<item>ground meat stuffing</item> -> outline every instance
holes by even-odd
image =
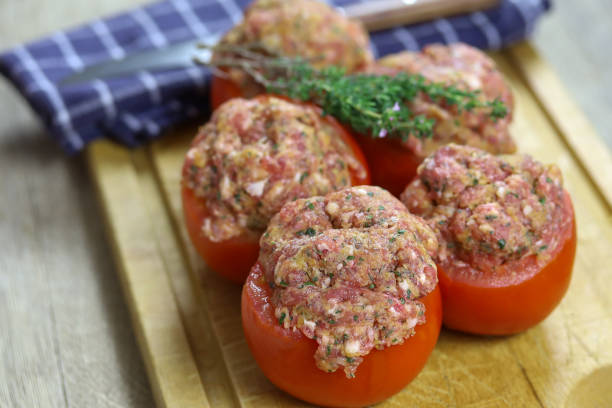
[[[366,171],[339,136],[337,131],[312,108],[272,97],[253,100],[234,99],[222,105],[213,115],[210,121],[202,127],[187,154],[183,182],[185,186],[193,190],[196,196],[204,199],[209,213],[202,226],[203,234],[212,241],[217,242],[250,233],[257,237],[265,230],[269,220],[282,206],[285,202],[299,198],[328,193],[350,185],[350,171],[364,178]]]
[[[527,278],[559,252],[572,227],[572,209],[567,195],[564,191],[561,172],[556,165],[543,165],[527,155],[509,155],[497,157],[476,148],[451,144],[438,150],[420,165],[417,178],[403,192],[401,199],[410,211],[425,218],[431,227],[436,231],[440,246],[436,259],[440,266],[452,265],[455,269],[463,272],[466,277],[488,271],[502,279],[514,278],[504,275],[517,271],[531,266],[532,270],[524,270],[520,275]],[[529,264],[524,262],[529,256],[535,256],[538,262]]]
[[[360,186],[337,191],[322,197],[313,197],[287,203],[271,221],[260,242],[261,249],[259,261],[264,269],[266,280],[274,288],[271,299],[279,325],[301,331],[308,338],[316,339],[319,345],[314,358],[319,369],[331,372],[343,367],[348,378],[353,377],[358,366],[366,355],[374,348],[380,349],[401,343],[414,334],[416,325],[424,323],[424,306],[418,299],[432,291],[437,283],[436,267],[431,257],[438,247],[435,235],[423,220],[410,214],[400,201],[381,188],[369,186]]]
[[[425,139],[410,137],[402,144],[422,160],[441,146],[450,143],[470,145],[494,153],[514,153],[516,147],[507,129],[512,118],[513,99],[511,91],[492,59],[479,50],[465,44],[458,43],[446,46],[437,44],[425,47],[422,52],[403,52],[387,56],[379,60],[369,68],[370,72],[379,74],[394,75],[400,72],[423,75],[428,81],[452,85],[465,90],[482,90],[481,99],[486,100],[501,99],[509,109],[509,113],[505,118],[496,120],[490,118],[486,109],[477,109],[470,112],[458,112],[456,108],[440,103],[434,103],[425,96],[418,97],[410,104],[410,108],[417,113],[436,120],[433,137]]]
[[[306,0],[256,0],[247,8],[243,21],[234,27],[222,38],[220,45],[231,45],[262,44],[266,49],[285,56],[299,56],[309,59],[316,68],[333,65],[343,67],[350,73],[371,63],[373,59],[369,46],[369,36],[360,23],[347,19],[329,6],[318,1]],[[240,84],[245,96],[252,96],[262,91],[240,70],[230,70],[230,76],[235,83]],[[226,57],[231,54],[216,53],[215,58]]]

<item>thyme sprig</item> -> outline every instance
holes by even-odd
[[[411,135],[421,138],[432,136],[435,120],[415,113],[405,104],[420,95],[424,95],[433,102],[456,107],[458,112],[471,111],[477,108],[484,108],[493,120],[507,116],[507,108],[501,100],[483,101],[480,97],[480,91],[468,91],[444,84],[428,82],[422,75],[412,75],[403,72],[395,76],[364,74],[346,75],[344,69],[332,66],[321,69],[314,68],[311,61],[298,57],[281,56],[258,44],[252,44],[245,46],[218,45],[213,48],[217,56],[205,64],[218,68],[238,68],[244,71],[269,92],[288,96],[293,99],[313,102],[322,108],[324,114],[330,114],[340,121],[351,126],[355,131],[375,137],[399,137],[404,140]]]

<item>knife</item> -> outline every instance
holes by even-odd
[[[99,64],[88,67],[67,77],[60,81],[60,86],[69,86],[94,80],[121,76],[144,70],[157,71],[196,66],[195,57],[200,61],[209,61],[212,54],[210,47],[214,46],[220,39],[220,33],[206,37],[187,41],[160,48],[135,53],[120,59],[115,59]],[[350,18],[360,20],[368,31],[372,31],[463,13],[486,9],[495,6],[501,0],[371,0],[362,3],[358,3],[339,8],[338,11]]]

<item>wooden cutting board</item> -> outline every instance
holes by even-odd
[[[578,247],[573,277],[568,293],[560,305],[544,322],[522,334],[508,337],[476,337],[443,330],[439,341],[425,368],[417,378],[398,395],[382,403],[381,407],[612,407],[612,287],[610,271],[612,232],[612,162],[609,151],[568,96],[556,77],[528,44],[522,44],[493,56],[508,79],[516,97],[516,116],[511,129],[521,152],[528,152],[541,161],[557,163],[563,171],[566,186],[573,198],[578,224]],[[196,130],[195,124],[176,131],[149,147],[131,151],[104,141],[96,143],[87,151],[93,177],[98,187],[126,298],[152,387],[159,407],[287,407],[305,405],[276,389],[262,374],[251,356],[243,336],[240,321],[240,288],[217,278],[196,255],[187,238],[180,207],[180,176],[183,156]]]

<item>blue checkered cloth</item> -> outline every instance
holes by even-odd
[[[168,128],[192,117],[205,116],[209,111],[207,89],[208,69],[197,67],[160,72],[140,72],[128,77],[94,81],[76,86],[60,88],[58,84],[63,78],[86,67],[112,59],[119,59],[131,53],[197,38],[213,33],[224,32],[242,19],[242,10],[251,0],[165,0],[107,18],[96,20],[83,26],[66,31],[60,31],[38,41],[16,47],[0,55],[0,70],[21,92],[35,111],[41,116],[50,133],[68,153],[76,152],[95,139],[107,137],[129,146],[135,146],[158,137]],[[374,54],[380,56],[406,49],[417,50],[426,44],[439,42],[446,43],[462,41],[484,49],[496,49],[517,41],[530,34],[536,21],[550,6],[549,0],[502,0],[501,4],[494,9],[376,32],[371,35]],[[332,0],[333,5],[344,6],[360,0]]]

